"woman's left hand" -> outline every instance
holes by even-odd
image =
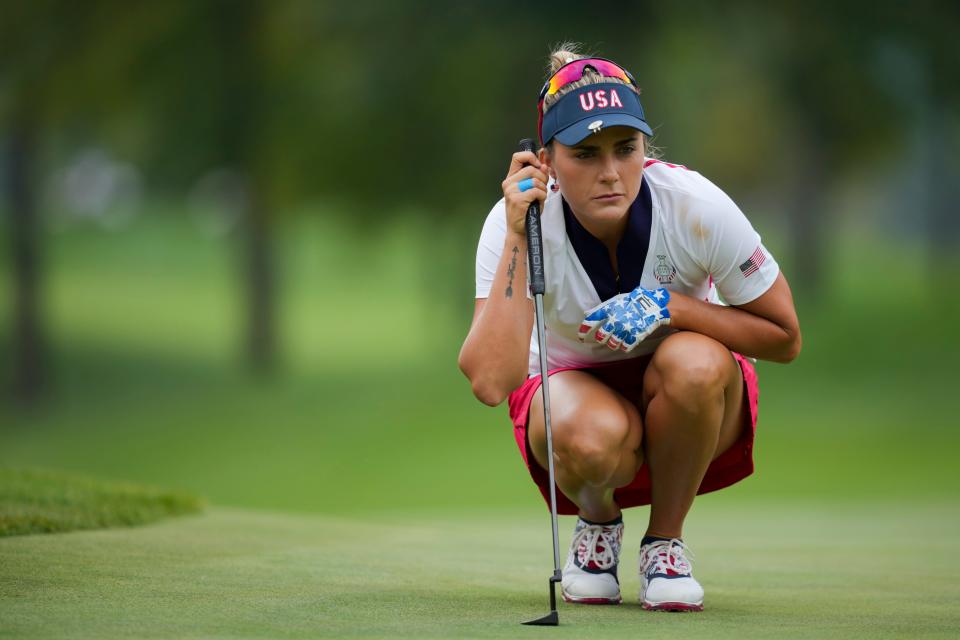
[[[597,343],[605,344],[612,350],[620,349],[628,353],[658,328],[670,324],[670,314],[667,307],[671,294],[664,288],[650,290],[640,287],[628,293],[620,294],[587,311],[578,333],[579,341],[584,341],[594,330]]]

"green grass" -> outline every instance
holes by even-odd
[[[0,467],[0,536],[58,532],[109,527],[140,525],[171,516],[198,512],[204,506],[199,498],[183,492],[174,492],[127,483],[112,482],[38,469],[16,469]]]
[[[635,558],[643,524],[641,511],[628,512],[621,575],[625,603],[618,607],[560,606],[561,628],[523,628],[518,622],[547,613],[546,584],[550,571],[549,520],[543,510],[392,514],[355,518],[280,514],[213,508],[208,515],[167,521],[144,528],[3,539],[0,543],[0,637],[348,638],[559,638],[597,634],[603,637],[762,638],[954,638],[960,622],[958,511],[929,505],[892,509],[787,505],[762,509],[738,507],[716,494],[692,518],[696,573],[706,590],[706,610],[701,614],[644,613],[635,602],[638,585]],[[564,517],[560,526],[565,542],[573,522]]]
[[[279,238],[281,366],[273,377],[249,376],[239,359],[242,305],[231,245],[205,237],[173,216],[143,219],[116,236],[75,229],[49,238],[46,303],[52,342],[53,394],[29,411],[0,400],[0,466],[47,468],[193,492],[217,505],[208,514],[137,528],[0,539],[0,636],[25,637],[502,637],[575,635],[675,634],[684,637],[952,637],[956,634],[960,477],[953,471],[960,438],[954,405],[960,305],[933,297],[913,254],[898,246],[898,269],[889,271],[889,246],[851,242],[829,271],[838,277],[818,302],[798,296],[805,350],[791,366],[760,363],[761,413],[754,476],[725,491],[698,498],[684,534],[698,555],[697,574],[707,587],[708,611],[702,616],[648,615],[631,605],[600,609],[564,607],[561,630],[525,629],[515,622],[545,612],[550,520],[517,455],[505,407],[490,409],[474,400],[454,361],[467,323],[471,283],[453,281],[463,271],[432,250],[438,238],[414,227],[398,227],[362,241],[324,218],[297,222]],[[630,509],[623,579],[629,601],[636,589],[633,560],[646,513]],[[0,361],[7,362],[9,314],[0,306]],[[888,288],[894,289],[903,318],[890,317]],[[10,296],[9,279],[1,279],[0,301]],[[564,520],[561,532],[564,546],[572,524]]]

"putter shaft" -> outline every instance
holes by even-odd
[[[544,406],[544,415],[547,440],[548,470],[550,489],[550,498],[554,572],[549,579],[549,593],[551,610],[546,616],[522,623],[526,625],[547,626],[557,626],[559,622],[556,600],[556,584],[562,581],[562,575],[559,562],[559,542],[557,517],[555,474],[553,457],[552,434],[550,415],[550,404],[546,348],[546,341],[543,314],[543,293],[534,293],[541,377],[541,384]]]
[[[543,316],[543,294],[535,294],[535,305],[538,336],[542,394],[544,405],[544,415],[547,445],[550,492],[552,534],[554,567],[554,577],[560,576],[559,541],[554,462],[552,440],[552,435],[546,347],[545,330]]]

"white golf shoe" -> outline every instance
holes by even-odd
[[[621,602],[620,587],[617,576],[617,570],[623,533],[622,518],[612,524],[602,525],[588,523],[578,518],[562,579],[562,596],[566,602],[589,604],[617,604]]]
[[[654,541],[641,547],[639,561],[640,592],[639,600],[644,609],[662,611],[703,611],[704,592],[701,586],[692,576],[692,567],[686,556],[688,550],[682,541],[678,539]]]

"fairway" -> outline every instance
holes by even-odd
[[[930,506],[908,509],[730,508],[722,499],[706,499],[691,518],[689,542],[700,558],[694,565],[708,595],[703,614],[645,613],[635,602],[638,581],[634,564],[645,510],[627,511],[627,536],[620,570],[625,603],[617,607],[561,606],[560,629],[522,627],[518,622],[547,612],[546,579],[550,571],[549,520],[545,512],[517,511],[356,519],[221,509],[138,528],[0,539],[0,633],[3,637],[238,637],[401,637],[556,638],[598,633],[606,637],[765,638],[955,638],[960,625],[958,511]],[[573,519],[563,518],[560,525],[566,541]],[[921,521],[924,540],[912,537]]]

